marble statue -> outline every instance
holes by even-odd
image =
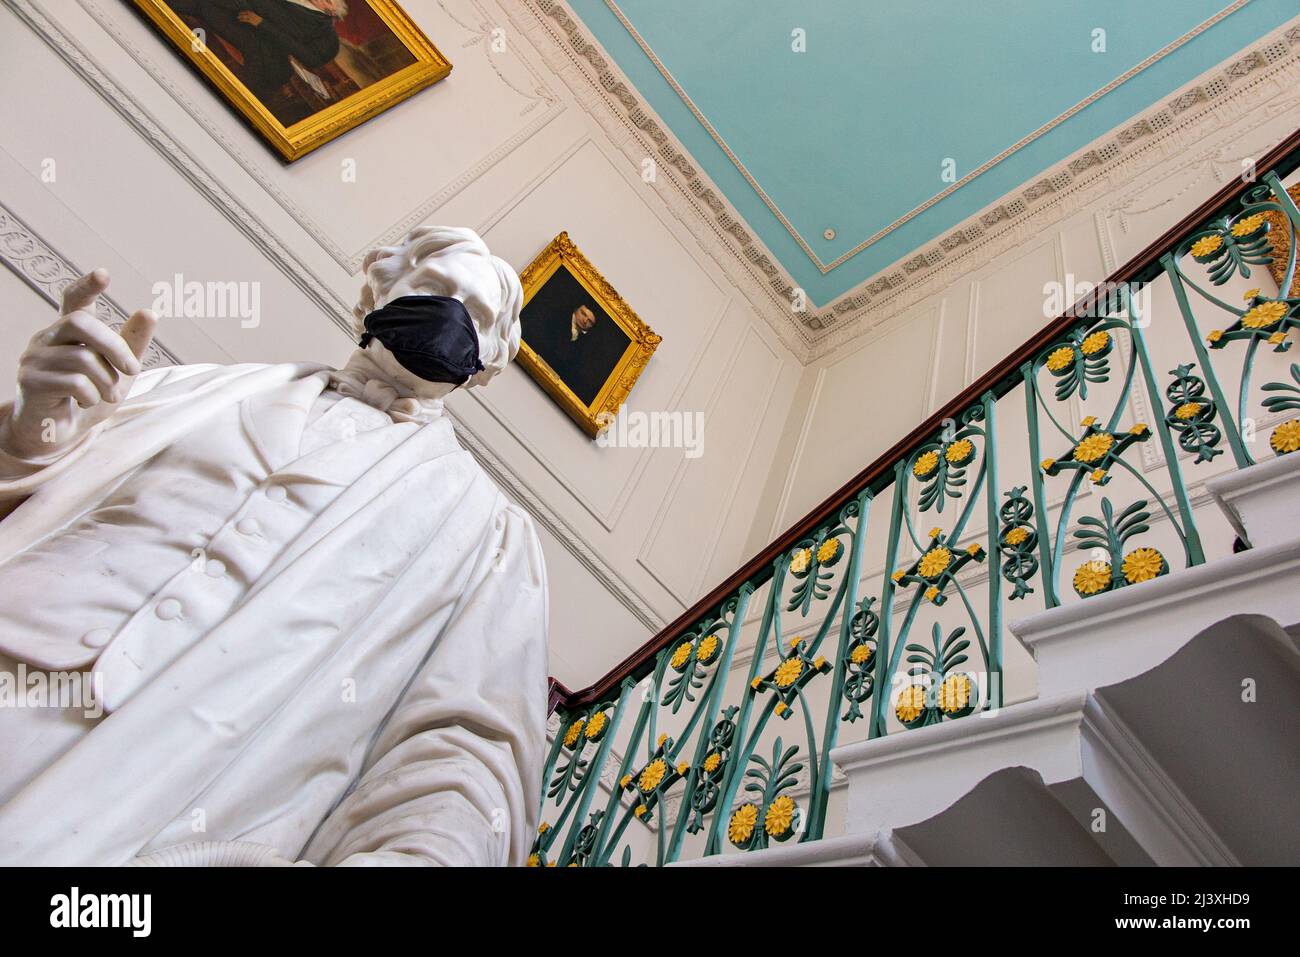
[[[109,279],[101,269],[68,286],[59,320],[37,334],[19,362],[17,399],[0,410],[0,683],[21,674],[95,689],[94,707],[0,707],[0,864],[129,864],[502,865],[523,863],[535,832],[545,732],[547,590],[539,541],[527,514],[509,502],[457,441],[442,401],[457,386],[483,387],[518,351],[521,292],[517,275],[469,229],[424,227],[368,255],[357,317],[363,344],[340,370],[309,363],[139,367],[157,319],[141,310],[117,332],[95,318],[93,306]]]

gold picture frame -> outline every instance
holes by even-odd
[[[521,273],[524,301],[521,317],[522,338],[519,356],[520,363],[558,405],[594,439],[618,412],[662,339],[641,319],[571,240],[567,232],[560,232]],[[589,329],[598,333],[599,338],[583,339],[582,346],[590,342],[607,357],[591,370],[578,369],[584,384],[558,359],[566,341],[565,330],[572,329],[571,343],[579,343],[578,311],[585,306],[593,324]],[[529,305],[554,285],[566,304],[582,299],[571,315],[562,311],[553,315],[530,314]],[[537,337],[529,344],[530,329],[537,335],[543,322],[560,327],[558,336]],[[621,341],[615,332],[600,324],[608,319],[628,342],[619,354],[613,347]],[[593,303],[600,311],[589,309]]]
[[[1293,229],[1286,215],[1278,210],[1266,210],[1265,215],[1270,224],[1269,236],[1272,247],[1272,258],[1269,268],[1275,282],[1280,286],[1285,278],[1285,274],[1290,255]],[[1279,290],[1279,295],[1284,298],[1300,298],[1300,270],[1295,274],[1290,290]],[[1288,194],[1294,202],[1300,203],[1300,183],[1287,189]]]
[[[179,51],[286,161],[292,162],[450,74],[452,65],[394,0],[348,0],[368,8],[414,61],[362,86],[339,67],[338,91],[329,90],[328,78],[316,77],[316,90],[325,90],[327,105],[286,126],[260,96],[252,91],[213,49],[211,39],[191,28],[168,0],[133,0],[134,5],[150,20],[168,42]],[[217,36],[227,59],[239,55],[239,49]],[[311,80],[300,68],[296,68],[300,84]],[[337,56],[322,68],[336,67]],[[358,91],[344,95],[349,83]],[[339,99],[328,103],[330,92]],[[292,88],[292,75],[286,88]]]

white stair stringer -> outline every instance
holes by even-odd
[[[1300,864],[1300,829],[1294,821],[1294,795],[1300,792],[1300,763],[1295,761],[1296,728],[1300,726],[1300,650],[1291,634],[1267,618],[1246,615],[1229,618],[1198,635],[1165,662],[1136,677],[1091,691],[1017,704],[1000,711],[843,746],[832,754],[849,779],[845,836],[684,863],[693,866],[1138,865]],[[1254,680],[1253,696],[1241,683]]]

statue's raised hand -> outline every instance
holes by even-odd
[[[146,309],[135,312],[118,333],[95,316],[94,308],[96,299],[109,285],[108,271],[100,268],[70,283],[63,292],[60,316],[52,325],[35,333],[19,361],[16,396],[11,418],[2,434],[8,452],[26,457],[42,457],[58,451],[112,411],[112,406],[127,396],[132,378],[142,370],[140,361],[152,338],[158,319]]]

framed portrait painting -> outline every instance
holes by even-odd
[[[132,0],[163,35],[269,143],[287,161],[295,160],[451,73],[452,65],[393,0]]]
[[[592,437],[597,436],[621,407],[661,340],[638,316],[575,245],[562,231],[520,275],[525,300],[521,315],[520,364],[565,411]]]

